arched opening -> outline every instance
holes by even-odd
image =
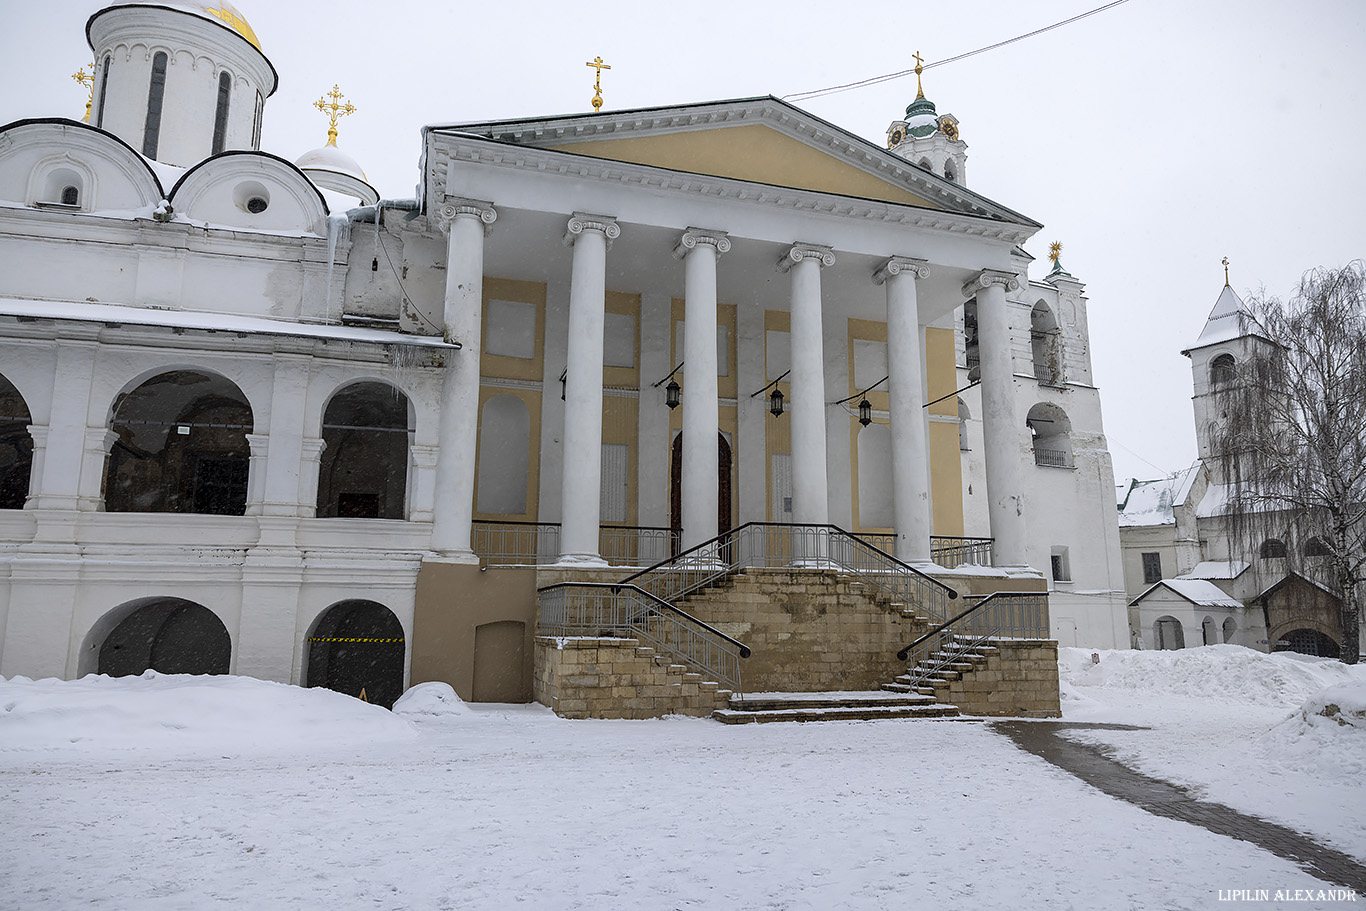
[[[1073,468],[1073,449],[1070,437],[1070,421],[1063,409],[1048,403],[1039,403],[1031,408],[1025,421],[1031,434],[1036,465],[1057,468]]]
[[[410,418],[408,398],[395,387],[380,382],[361,382],[347,387],[334,395],[324,411],[322,433],[324,447],[320,462],[319,481],[316,515],[321,518],[364,518],[405,519]]]
[[[930,161],[927,157],[922,157],[918,163],[918,166],[928,171],[932,171],[933,167]]]
[[[958,434],[960,446],[960,451],[969,451],[968,423],[970,419],[970,411],[962,399],[958,397],[957,402],[958,424]]]
[[[1300,628],[1281,635],[1273,647],[1273,651],[1291,651],[1301,654],[1336,659],[1340,657],[1339,644],[1330,637],[1316,629]]]
[[[158,149],[167,71],[168,55],[164,52],[157,52],[154,57],[149,85],[147,109],[144,128],[143,155],[156,160]]]
[[[239,387],[222,376],[190,370],[178,370],[156,375],[116,401],[110,428],[117,436],[109,455],[104,486],[106,511],[226,515],[244,515],[251,453],[246,435],[253,430],[253,411]]]
[[[1157,619],[1154,624],[1154,640],[1158,650],[1177,650],[1185,648],[1184,630],[1179,620],[1170,616],[1165,616]]]
[[[1035,379],[1043,385],[1056,385],[1061,382],[1062,376],[1060,333],[1058,322],[1051,309],[1041,301],[1034,305],[1031,315],[1031,344]]]
[[[1332,556],[1332,552],[1326,543],[1319,537],[1315,536],[1310,538],[1306,543],[1304,553],[1306,557],[1327,557]]]
[[[94,124],[97,128],[103,128],[103,122],[109,75],[109,71],[112,61],[111,55],[106,55],[100,68],[100,87],[97,95],[98,99]]]
[[[718,534],[724,534],[731,529],[732,453],[730,445],[723,434],[718,433]],[[679,433],[674,437],[671,455],[670,516],[673,546],[673,553],[677,553],[681,541],[682,525],[681,479],[683,434]]]
[[[61,192],[61,204],[71,206],[79,206],[79,188],[74,185],[66,185]]]
[[[1232,355],[1226,353],[1216,356],[1210,363],[1210,380],[1212,385],[1217,386],[1233,382],[1236,377],[1236,361]]]
[[[1216,624],[1212,617],[1206,616],[1202,622],[1202,645],[1212,645],[1218,643]]]
[[[45,174],[40,202],[48,204],[54,203],[66,206],[79,207],[85,184],[84,176],[72,167],[57,167]]]
[[[1260,557],[1264,559],[1279,558],[1285,558],[1287,555],[1287,548],[1285,542],[1279,539],[1270,538],[1264,541],[1261,546],[1259,551]]]
[[[502,394],[490,397],[483,406],[479,429],[479,461],[476,490],[476,511],[486,514],[525,516],[527,512],[531,421],[529,411],[524,401],[519,396]]]
[[[30,491],[33,457],[33,440],[28,428],[31,423],[31,415],[22,396],[9,380],[0,373],[0,509],[23,509]]]
[[[1233,644],[1237,629],[1237,625],[1235,621],[1232,617],[1227,617],[1223,623],[1223,643]]]
[[[957,178],[956,170],[953,161],[951,160],[946,161],[944,167],[944,177],[949,180],[956,182]]]
[[[231,84],[232,78],[228,72],[224,71],[219,75],[214,127],[212,136],[211,153],[215,155],[221,153],[225,148],[227,124],[231,94]]]
[[[224,624],[211,610],[197,603],[175,597],[157,597],[131,602],[115,609],[92,632],[91,648],[99,650],[95,667],[85,669],[112,676],[135,676],[150,670],[167,674],[219,675],[230,673],[231,638]],[[102,632],[112,624],[106,635]]]
[[[891,484],[892,443],[890,429],[886,426],[876,422],[860,429],[857,437],[859,524],[864,529],[891,528],[894,523]]]
[[[403,691],[405,649],[403,628],[394,614],[385,606],[373,601],[357,599],[339,602],[326,610],[315,623],[309,638],[304,683],[308,687],[323,687],[358,697],[363,693],[366,701],[389,709]]]
[[[525,646],[526,626],[524,622],[508,620],[482,624],[475,628],[474,666],[472,699],[476,702],[522,703],[530,701],[531,696],[525,684]]]

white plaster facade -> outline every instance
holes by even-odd
[[[1090,366],[1082,285],[1061,272],[1030,282],[1020,246],[1040,225],[947,179],[773,98],[423,129],[421,197],[330,215],[319,185],[370,201],[358,166],[342,168],[358,182],[329,182],[257,147],[258,125],[241,119],[253,92],[274,90],[274,74],[249,32],[193,3],[118,6],[91,18],[91,42],[117,62],[95,78],[105,129],[56,118],[0,127],[0,375],[0,400],[32,440],[31,473],[15,507],[0,510],[0,674],[73,676],[95,669],[105,636],[149,598],[178,598],[210,609],[231,637],[231,672],[305,683],[308,643],[328,608],[358,599],[388,608],[411,648],[416,578],[424,562],[477,562],[471,522],[559,523],[561,563],[600,564],[600,526],[680,527],[688,544],[748,521],[828,522],[856,532],[885,534],[903,561],[928,565],[930,534],[991,536],[1008,572],[1036,576],[1062,547],[1069,577],[1053,583],[1055,630],[1063,644],[1122,646],[1127,643],[1109,463]],[[136,472],[118,466],[147,424],[156,424],[164,475],[176,435],[219,434],[224,460],[246,462],[241,498],[219,515],[184,508],[201,480],[162,481],[164,509],[118,506]],[[966,392],[968,451],[934,455],[961,428],[927,398],[936,388],[968,385],[961,334],[965,297],[996,336],[982,344],[985,384]],[[242,424],[179,417],[126,418],[148,386],[208,383]],[[326,438],[353,428],[390,440],[384,477],[361,492],[328,487],[345,449]],[[1071,466],[1036,467],[1026,417],[1040,402],[1067,412]],[[141,155],[152,56],[164,44],[171,59],[157,156]],[[1060,373],[1044,384],[1033,373],[1030,322],[1039,305],[1057,320]],[[200,69],[233,73],[224,152],[210,155],[216,99]],[[867,428],[846,398],[871,385],[881,364],[888,375]],[[681,517],[671,503],[671,453],[681,431]],[[683,389],[683,411],[667,409],[662,381],[672,373]],[[331,409],[345,399],[356,410],[339,431]],[[768,389],[784,393],[786,411],[770,414]],[[365,428],[366,407],[397,422]],[[757,143],[781,155],[737,154]]]

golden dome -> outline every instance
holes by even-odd
[[[113,8],[119,6],[155,6],[185,11],[203,18],[209,18],[234,31],[263,53],[260,43],[254,31],[240,12],[230,3],[225,0],[146,0],[124,0],[106,8]]]

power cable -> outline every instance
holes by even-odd
[[[1112,1],[1089,11],[1018,36],[952,57],[926,64],[920,67],[921,71],[930,69],[934,67],[956,62],[1027,39],[1084,19],[1122,4],[1129,0],[1112,0]],[[782,96],[783,100],[795,101],[812,99],[865,87],[907,76],[916,72],[915,67],[905,70],[876,76],[850,83]]]

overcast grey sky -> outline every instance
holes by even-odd
[[[1220,258],[1230,257],[1234,290],[1289,295],[1304,270],[1366,256],[1366,116],[1366,3],[1359,0],[1133,0],[1045,35],[925,72],[925,92],[942,113],[954,113],[969,147],[968,186],[1046,225],[1026,247],[1038,259],[1031,277],[1045,274],[1048,243],[1060,240],[1065,268],[1087,285],[1093,357],[1117,477],[1154,477],[1186,466],[1195,458],[1189,363],[1179,352],[1195,340],[1224,283]],[[326,141],[326,119],[310,105],[336,82],[360,111],[343,121],[339,146],[358,159],[385,198],[413,195],[422,124],[590,111],[593,71],[583,64],[599,54],[613,69],[602,74],[606,109],[800,92],[908,68],[917,49],[929,63],[1021,34],[1101,5],[1103,0],[785,3],[503,2],[235,0],[280,74],[280,88],[267,105],[262,148],[291,159]],[[0,122],[39,116],[82,116],[86,94],[69,76],[91,58],[83,26],[99,0],[0,0]],[[914,76],[801,103],[808,110],[878,144],[916,92]]]

